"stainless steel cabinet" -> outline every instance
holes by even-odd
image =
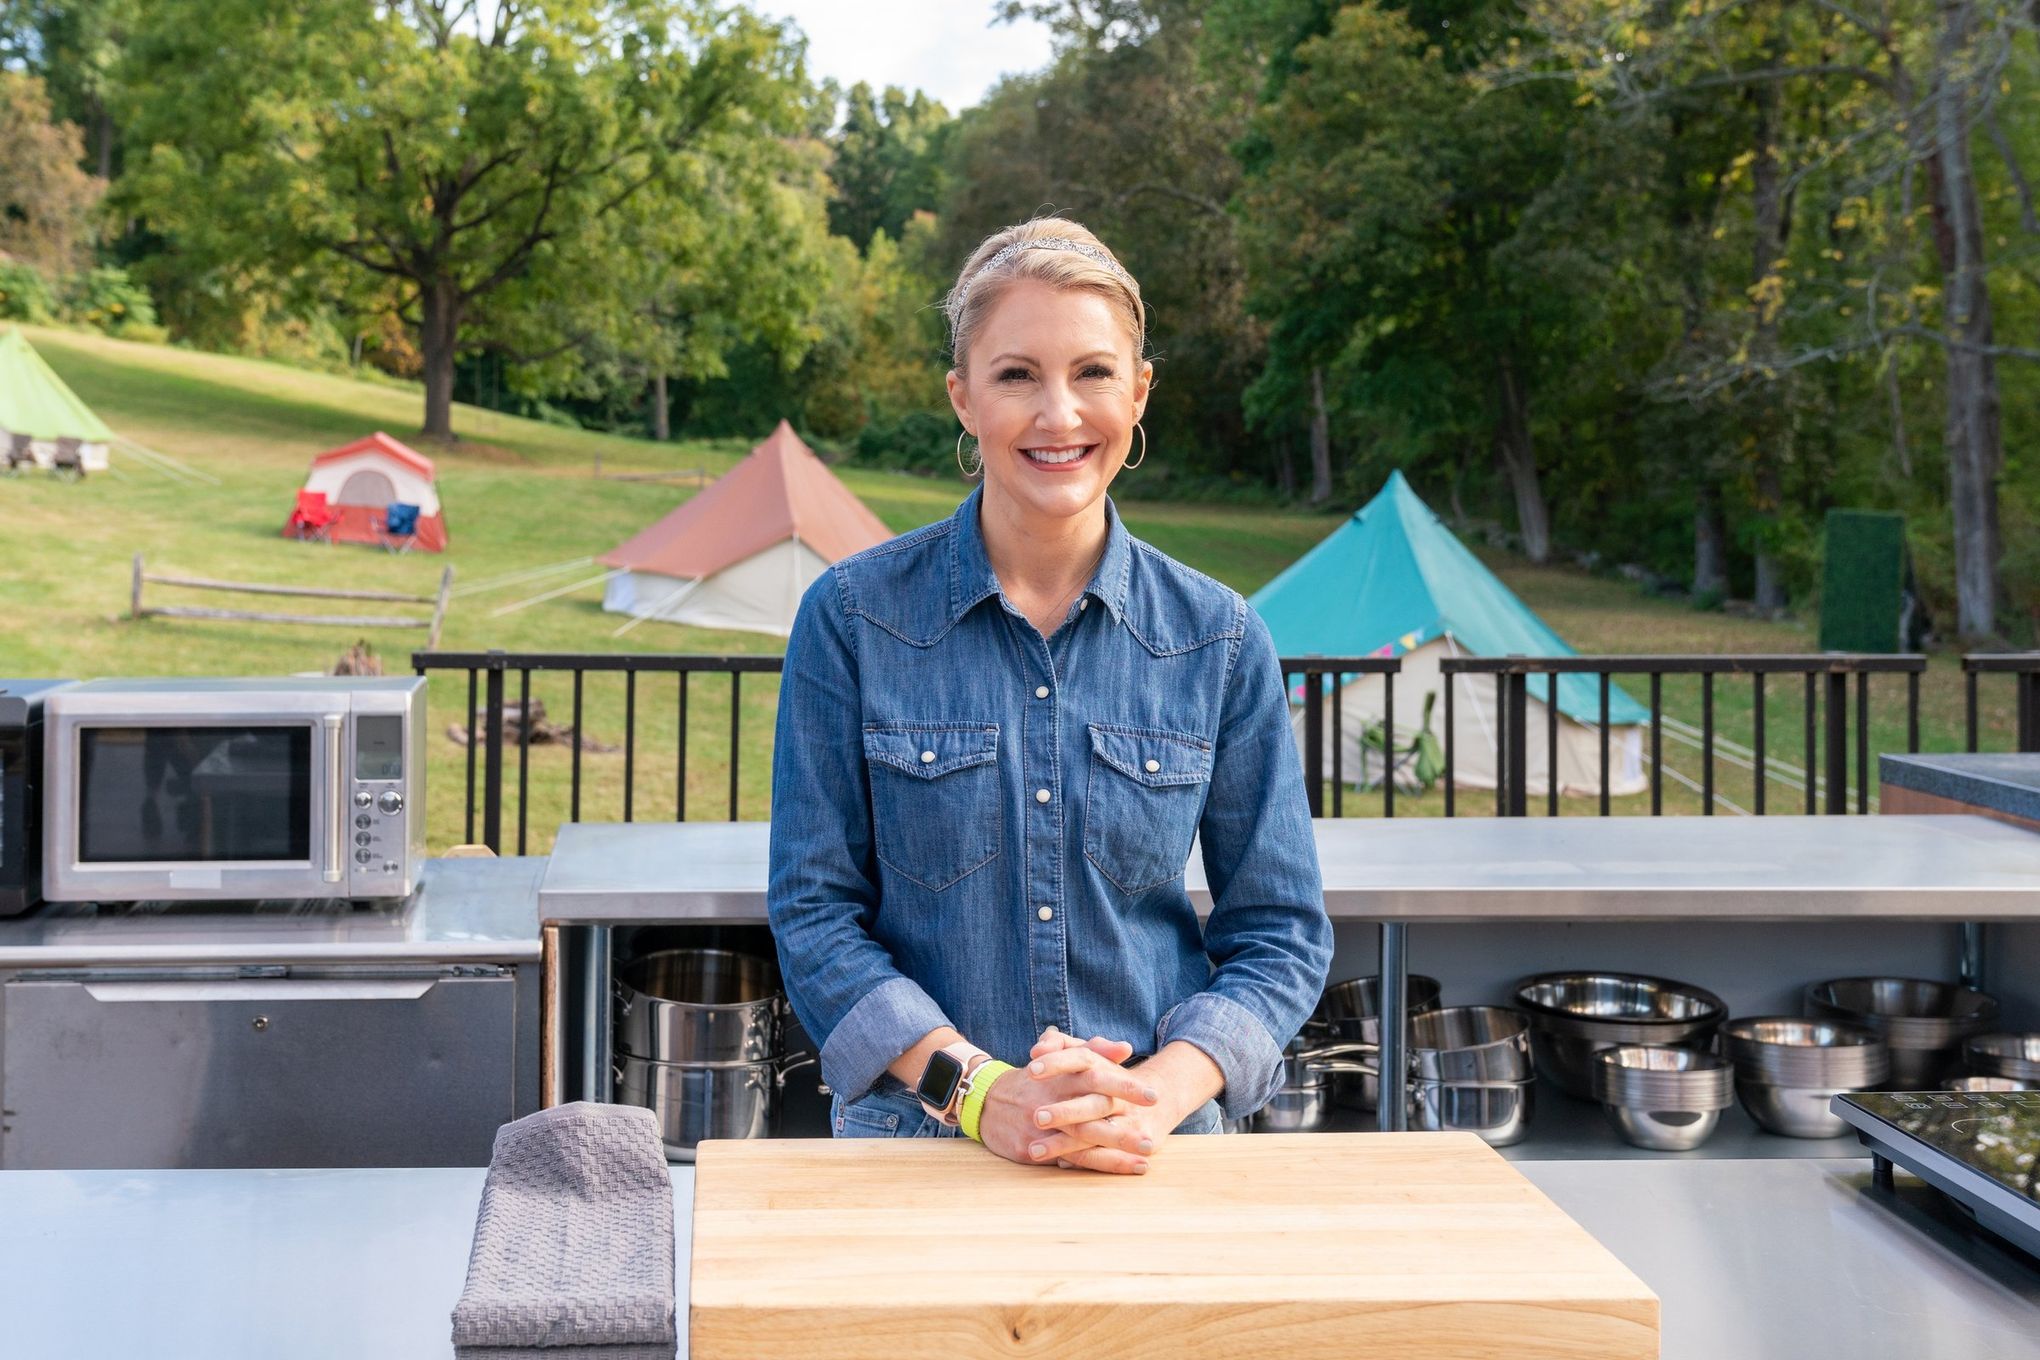
[[[486,965],[378,965],[316,969],[274,967],[16,973],[0,987],[0,1166],[12,1168],[335,1167],[486,1165],[496,1127],[535,1106],[535,1055],[518,1053],[520,1033],[533,1033],[536,987],[515,968]]]

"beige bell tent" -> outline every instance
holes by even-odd
[[[1454,656],[1563,656],[1575,653],[1444,526],[1396,471],[1379,495],[1249,600],[1270,628],[1280,656],[1401,656],[1394,687],[1395,747],[1404,749],[1421,730],[1427,697],[1432,697],[1432,731],[1443,745],[1445,708],[1440,660]],[[1557,677],[1557,778],[1561,794],[1592,797],[1600,792],[1599,677],[1582,674]],[[1461,676],[1452,691],[1455,785],[1491,789],[1497,784],[1498,695],[1493,676]],[[1369,785],[1381,776],[1381,753],[1363,742],[1364,731],[1384,715],[1384,679],[1362,674],[1342,686],[1339,756],[1343,779]],[[1643,728],[1649,712],[1619,688],[1610,686],[1610,796],[1640,793],[1648,787],[1643,765]],[[1548,793],[1550,774],[1547,708],[1551,677],[1528,678],[1525,793]],[[1333,766],[1333,733],[1328,705],[1321,758],[1328,778]],[[1300,687],[1291,696],[1299,748],[1306,742]]]
[[[803,592],[829,564],[895,536],[797,436],[783,420],[771,435],[725,476],[647,528],[596,560],[612,571],[605,584],[604,609],[642,619],[788,636]]]

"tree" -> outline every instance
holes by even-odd
[[[104,181],[78,168],[83,141],[77,127],[55,121],[44,83],[36,77],[0,69],[0,251],[21,258],[54,278],[71,273],[82,265],[93,235],[92,217],[106,186]]]
[[[890,86],[876,96],[869,85],[859,81],[843,96],[841,124],[828,140],[833,153],[828,173],[833,189],[828,211],[830,231],[851,240],[861,252],[881,230],[896,242],[916,213],[933,211],[942,200],[944,190],[942,158],[946,136],[953,123],[946,109],[920,92],[909,94]]]
[[[627,307],[619,292],[633,277],[612,254],[625,235],[604,227],[638,197],[682,192],[703,147],[731,156],[797,126],[803,86],[798,52],[775,26],[704,0],[571,0],[487,7],[428,0],[365,7],[350,0],[311,0],[283,10],[259,0],[164,0],[148,7],[123,64],[123,119],[134,165],[124,187],[133,205],[197,259],[257,262],[286,277],[309,278],[333,266],[397,283],[402,317],[416,330],[423,359],[425,434],[449,439],[456,355],[486,342],[511,347],[526,362],[566,354],[586,339],[575,320]]]
[[[1622,107],[1715,94],[1744,99],[1756,110],[1755,140],[1744,163],[1755,220],[1746,324],[1679,377],[1688,390],[1706,394],[1739,387],[1755,394],[1758,410],[1775,412],[1800,369],[1883,355],[1899,343],[1926,341],[1942,350],[1947,472],[1959,633],[1980,638],[1996,633],[2003,543],[1998,502],[2003,459],[1998,357],[2040,358],[2040,351],[1997,344],[1982,198],[1971,151],[1971,129],[1992,123],[2013,57],[2013,38],[2034,32],[2033,8],[2023,0],[1897,0],[1806,6],[1712,0],[1669,8],[1635,0],[1584,9],[1568,0],[1531,0],[1526,9],[1562,73],[1582,87],[1581,99]],[[1794,268],[1792,205],[1822,186],[1820,256],[1847,269]],[[1759,497],[1775,501],[1777,463],[1759,463]],[[1916,177],[1926,179],[1925,241],[1914,208]],[[2014,181],[2024,178],[2007,141],[1999,139]]]

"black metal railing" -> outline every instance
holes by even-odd
[[[1788,654],[1442,658],[1442,797],[1445,816],[1462,813],[1455,706],[1480,676],[1492,676],[1495,686],[1495,814],[1526,816],[1531,806],[1532,682],[1581,673],[1598,680],[1598,761],[1598,814],[1610,816],[1612,747],[1611,699],[1616,676],[1648,677],[1649,812],[1663,814],[1666,773],[1699,796],[1704,814],[1716,811],[1718,758],[1750,772],[1755,813],[1765,814],[1772,765],[1790,782],[1803,784],[1803,812],[1847,813],[1853,752],[1855,811],[1869,811],[1871,781],[1870,703],[1872,676],[1905,676],[1905,749],[1920,750],[1921,679],[1927,662],[1918,655]],[[742,677],[781,671],[780,655],[507,653],[493,652],[416,652],[411,659],[417,674],[464,673],[467,679],[466,838],[502,850],[507,745],[516,750],[516,854],[529,846],[531,696],[534,673],[572,678],[570,783],[565,821],[582,820],[584,695],[589,674],[621,677],[623,718],[621,819],[636,820],[640,677],[675,675],[674,821],[688,816],[690,680],[701,674],[729,676],[727,817],[738,819],[742,740]],[[1348,784],[1378,789],[1381,816],[1397,815],[1399,763],[1411,758],[1395,727],[1400,658],[1308,656],[1280,659],[1289,694],[1302,696],[1302,762],[1312,816],[1345,816]],[[2018,750],[2040,750],[2040,652],[1964,656],[1967,750],[1979,749],[1979,676],[2000,673],[2013,677]],[[1804,765],[1797,773],[1773,749],[1766,719],[1767,681],[1798,677]],[[1719,681],[1743,676],[1750,684],[1751,741],[1747,747],[1722,737],[1715,715]],[[1557,816],[1562,794],[1557,768],[1560,706],[1544,702],[1545,813]],[[1666,712],[1665,681],[1698,679],[1698,728]],[[1664,763],[1666,731],[1700,753],[1700,780],[1690,780]],[[1379,708],[1355,715],[1345,687],[1358,676],[1381,678]],[[1361,744],[1363,770],[1348,771],[1345,732],[1354,721],[1379,730]],[[519,716],[514,743],[505,738],[512,676]],[[1404,734],[1423,728],[1405,714]]]
[[[1965,686],[1965,749],[1971,753],[1979,751],[1979,678],[1985,674],[2008,674],[2012,677],[2015,719],[2016,750],[2020,752],[2040,752],[2040,652],[1967,654],[1962,658]]]
[[[1324,792],[1328,774],[1332,793],[1332,817],[1343,816],[1346,781],[1343,768],[1345,689],[1350,677],[1377,675],[1382,679],[1383,768],[1380,784],[1384,816],[1395,816],[1394,685],[1401,666],[1400,659],[1383,657],[1334,657],[1313,655],[1278,659],[1287,692],[1294,696],[1300,683],[1304,713],[1303,762],[1306,790],[1312,817],[1325,817]],[[1331,742],[1331,769],[1323,768],[1328,707]]]
[[[532,673],[567,673],[572,679],[571,753],[568,821],[581,821],[586,676],[592,673],[622,675],[624,707],[622,821],[635,821],[638,681],[645,674],[677,675],[674,821],[686,820],[690,679],[699,674],[728,675],[730,683],[728,819],[738,820],[741,755],[741,684],[743,674],[779,674],[784,660],[780,655],[759,655],[507,653],[493,650],[485,652],[418,652],[411,657],[416,674],[464,670],[467,679],[466,840],[475,844],[478,791],[481,817],[480,842],[501,853],[506,679],[514,671],[518,687],[516,854],[525,854],[528,842]],[[477,784],[477,755],[483,767]]]
[[[1663,680],[1668,676],[1698,676],[1701,686],[1701,799],[1703,815],[1716,809],[1716,680],[1723,676],[1747,676],[1752,684],[1752,741],[1749,749],[1755,814],[1767,812],[1766,680],[1773,676],[1799,676],[1803,685],[1804,813],[1847,813],[1849,748],[1853,744],[1856,760],[1856,812],[1868,813],[1871,773],[1869,745],[1869,678],[1882,674],[1906,676],[1907,751],[1919,750],[1920,677],[1926,672],[1926,658],[1913,654],[1784,654],[1446,658],[1439,665],[1446,682],[1446,732],[1451,736],[1457,676],[1493,675],[1496,687],[1497,737],[1496,815],[1528,815],[1528,709],[1530,677],[1545,676],[1547,700],[1563,675],[1592,674],[1599,679],[1599,814],[1610,815],[1610,690],[1616,674],[1649,677],[1650,814],[1662,814],[1665,770]],[[1545,702],[1547,815],[1559,815],[1558,703]],[[1454,763],[1448,743],[1446,787],[1447,815],[1454,815]],[[1849,682],[1855,680],[1853,743],[1850,739]],[[1824,778],[1817,781],[1814,772],[1824,767]]]

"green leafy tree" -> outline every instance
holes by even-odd
[[[833,190],[828,210],[830,230],[863,250],[880,230],[897,242],[914,214],[935,210],[944,195],[942,152],[952,121],[945,107],[918,91],[908,94],[891,85],[876,95],[868,84],[859,81],[843,96],[840,126],[828,138],[833,155],[828,172]]]
[[[450,438],[455,357],[486,342],[506,343],[530,361],[567,353],[585,340],[574,319],[629,308],[617,291],[635,280],[613,253],[629,234],[606,228],[637,197],[681,192],[703,146],[742,155],[743,131],[764,140],[798,128],[803,86],[799,53],[776,26],[703,0],[572,0],[488,7],[423,0],[369,7],[346,0],[304,0],[283,9],[259,0],[162,0],[147,7],[122,65],[121,117],[130,149],[129,202],[197,262],[236,261],[301,281],[312,296],[336,266],[355,278],[393,282],[422,354],[425,434]]]

